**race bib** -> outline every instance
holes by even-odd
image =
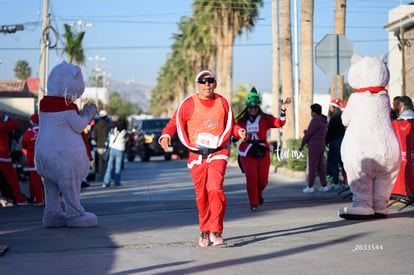
[[[252,134],[250,133],[255,133],[259,132],[259,124],[257,119],[255,122],[253,122],[247,121],[246,129],[247,133]]]
[[[205,148],[216,149],[217,147],[219,137],[208,133],[200,133],[197,135],[196,144],[197,146],[201,148]]]

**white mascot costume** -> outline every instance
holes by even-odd
[[[88,169],[91,154],[83,130],[94,117],[97,109],[95,105],[86,105],[81,112],[73,102],[83,94],[85,86],[80,67],[63,62],[53,68],[48,78],[47,89],[47,95],[40,102],[39,107],[40,127],[36,143],[35,158],[35,163],[38,173],[42,176],[45,189],[45,206],[43,220],[43,227],[92,227],[97,226],[98,222],[96,215],[86,212],[80,203],[80,193],[81,183]],[[60,192],[63,198],[64,204],[63,209],[60,200]]]
[[[358,90],[353,92],[342,115],[342,122],[347,127],[341,148],[341,154],[347,176],[348,183],[353,194],[353,200],[352,207],[339,208],[339,216],[345,219],[356,219],[385,218],[388,214],[387,203],[400,168],[401,154],[398,140],[390,122],[390,111],[391,107],[389,96],[385,88],[389,80],[389,71],[384,57],[353,55],[351,62],[351,66],[348,73],[348,81],[351,87]]]

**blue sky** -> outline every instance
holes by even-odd
[[[170,52],[170,47],[173,43],[172,34],[178,32],[177,24],[182,16],[192,15],[191,0],[50,0],[51,25],[62,35],[64,23],[77,23],[80,19],[84,23],[94,23],[94,27],[81,27],[86,33],[83,45],[87,57],[105,57],[106,61],[99,61],[99,67],[111,75],[107,80],[130,81],[152,85],[156,84],[158,73]],[[24,24],[26,30],[0,36],[0,80],[14,79],[13,68],[18,60],[26,60],[32,68],[32,77],[38,77],[40,54],[40,40],[43,0],[0,0],[0,25]],[[255,85],[260,92],[271,92],[272,46],[271,19],[271,0],[264,0],[264,5],[259,12],[260,19],[252,32],[246,33],[237,38],[234,50],[234,65],[233,85]],[[377,55],[388,52],[388,34],[382,27],[388,23],[388,10],[412,1],[405,0],[347,0],[346,37],[353,43],[355,52],[367,55]],[[315,45],[327,34],[333,33],[335,0],[315,0],[314,28],[314,41]],[[330,84],[330,79],[316,66],[314,89],[316,93],[327,92]],[[53,49],[49,50],[49,69],[65,58],[60,50]],[[95,65],[95,60],[90,60],[83,65],[84,77],[89,78]],[[58,48],[62,46],[62,40],[58,40]],[[301,1],[297,0],[299,11]]]

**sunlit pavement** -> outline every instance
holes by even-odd
[[[351,204],[350,197],[346,197],[347,192],[338,195],[336,191],[303,194],[306,181],[271,173],[268,186],[263,195],[266,202],[255,212],[250,211],[246,193],[244,176],[236,165],[229,165],[225,180],[225,193],[227,197],[227,206],[223,233],[226,243],[224,247],[198,248],[199,229],[194,191],[185,160],[165,161],[161,158],[155,158],[148,162],[126,163],[122,175],[122,185],[118,187],[101,188],[102,182],[90,182],[91,186],[81,190],[81,202],[87,211],[95,213],[99,219],[99,226],[95,228],[71,228],[43,229],[41,222],[43,206],[33,206],[0,208],[0,244],[7,244],[10,248],[0,259],[0,274],[387,274],[411,274],[414,267],[412,253],[414,245],[414,208],[410,206],[399,212],[401,205],[392,205],[388,219],[365,221],[346,221],[338,218],[337,209]],[[24,182],[21,189],[28,190],[28,183]]]

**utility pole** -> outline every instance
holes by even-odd
[[[94,56],[96,57],[88,57],[88,60],[95,60],[95,76],[96,84],[95,104],[98,106],[98,87],[99,73],[98,73],[100,70],[99,65],[99,61],[106,61],[106,57],[101,57],[98,55]]]
[[[94,25],[94,23],[86,23],[81,20],[80,20],[76,23],[69,23],[66,25],[72,26],[70,27],[77,26],[78,26],[78,32],[80,33],[82,31],[82,27],[93,27]]]
[[[50,25],[49,16],[49,0],[44,0],[43,5],[43,17],[42,24],[41,43],[40,50],[41,48],[40,56],[39,79],[38,104],[40,101],[46,93],[46,82],[48,71],[48,44],[48,29]]]

